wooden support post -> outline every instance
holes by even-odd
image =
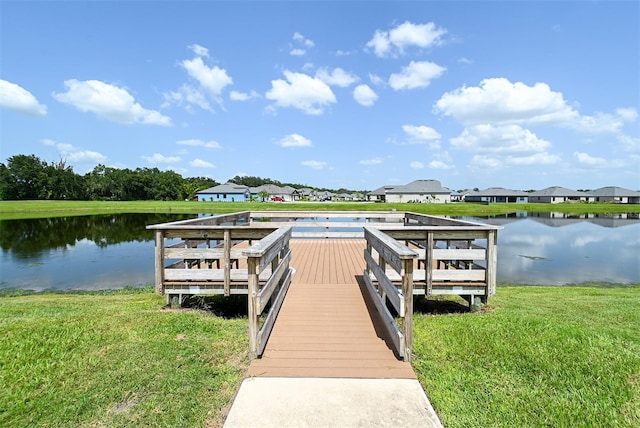
[[[224,296],[226,297],[230,296],[231,260],[231,245],[230,230],[225,228],[224,233]]]
[[[404,259],[403,264],[402,287],[405,309],[405,314],[402,320],[402,332],[404,336],[404,346],[405,350],[404,355],[404,360],[411,363],[412,353],[413,329],[413,259]]]
[[[259,274],[258,269],[259,263],[259,259],[255,257],[250,257],[247,259],[248,265],[248,310],[249,332],[249,359],[252,360],[258,357],[258,334],[259,330],[258,319],[257,296],[259,289]]]
[[[425,251],[426,249],[425,272],[425,292],[426,296],[432,295],[433,263],[434,265],[433,251],[434,253],[434,241],[433,232],[427,232],[426,246]]]
[[[164,238],[162,230],[156,230],[155,235],[155,287],[157,295],[164,295]]]
[[[495,294],[496,290],[497,266],[497,230],[491,230],[487,232],[486,267],[486,276],[487,288],[483,303],[487,303],[489,297]]]

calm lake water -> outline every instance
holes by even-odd
[[[193,218],[193,215],[147,214],[120,214],[40,219],[0,221],[0,288],[14,288],[38,290],[51,289],[107,289],[154,284],[154,245],[152,233],[145,229],[145,225]],[[559,214],[523,213],[508,216],[465,219],[504,226],[498,237],[498,281],[527,284],[551,284],[558,285],[591,281],[627,283],[640,282],[640,217],[636,214],[579,218],[566,218]]]

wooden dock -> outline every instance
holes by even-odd
[[[380,321],[363,291],[364,284],[362,278],[365,265],[363,254],[366,244],[365,239],[298,239],[290,241],[293,257],[290,265],[296,270],[261,359],[252,360],[248,376],[281,377],[363,378],[383,378],[416,379],[410,363],[399,360],[387,343],[389,339],[380,325]]]

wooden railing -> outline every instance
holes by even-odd
[[[489,297],[496,293],[497,250],[497,226],[467,225],[462,224],[454,226],[409,226],[402,228],[383,228],[382,231],[394,239],[404,241],[405,245],[414,249],[417,254],[418,268],[414,272],[414,294],[423,294],[427,296],[443,294],[460,295],[473,305],[476,297],[480,298],[483,303],[487,303]],[[392,280],[399,282],[400,278],[391,272],[390,275]]]
[[[396,353],[406,361],[411,361],[412,349],[413,281],[413,266],[417,253],[375,228],[364,227],[364,231],[367,244],[364,254],[366,265],[364,275],[365,287],[383,320],[383,324],[395,348]],[[402,279],[399,290],[386,275],[387,265],[400,275]],[[401,331],[398,327],[395,318],[387,308],[386,301],[389,301],[401,319]],[[375,278],[378,286],[374,285],[373,278]],[[375,254],[379,256],[375,261]]]
[[[392,224],[403,225],[405,213],[401,212],[351,211],[312,211],[308,212],[298,211],[258,211],[250,213],[249,224],[251,228],[293,226],[292,238],[363,238],[363,226],[375,227]]]
[[[253,359],[262,354],[291,281],[293,271],[290,267],[291,253],[289,242],[291,238],[291,227],[282,227],[242,252],[248,259],[248,307],[249,329],[249,358]],[[264,285],[260,285],[260,274],[268,267],[270,267],[271,275]],[[268,312],[260,328],[260,316],[268,306]]]
[[[497,240],[497,227],[454,221],[449,225],[447,219],[440,225],[375,228],[365,227],[366,250],[364,254],[366,265],[364,276],[366,286],[398,355],[406,361],[411,360],[413,295],[458,295],[467,300],[472,308],[477,298],[486,303],[496,290]],[[401,329],[396,322],[396,316],[401,320]],[[389,311],[388,306],[394,309],[394,315]]]

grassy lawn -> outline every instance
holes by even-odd
[[[486,312],[442,315],[415,314],[414,319],[414,367],[435,409],[446,427],[533,426],[584,427],[640,427],[640,283],[633,286],[607,287],[522,287],[499,287]]]
[[[228,202],[154,201],[0,201],[0,219],[39,218],[45,217],[117,213],[200,213],[205,212],[218,214],[241,211],[280,210],[295,210],[320,211],[324,210],[347,211],[388,211],[393,209],[435,215],[495,215],[513,213],[518,211],[541,212],[561,212],[571,214],[640,212],[640,204],[571,203],[563,204],[493,204],[487,205],[464,203],[446,204],[384,203],[343,202],[298,202],[294,203],[266,202]]]
[[[121,426],[131,427],[164,426],[219,426],[247,367],[247,318],[225,319],[205,312],[190,310],[163,310],[164,299],[147,289],[105,293],[67,294],[38,294],[0,298],[0,427],[45,426]],[[531,426],[640,427],[640,284],[628,286],[500,287],[488,310],[478,313],[443,314],[415,313],[414,368],[446,427]],[[440,313],[453,305],[437,305]]]
[[[247,319],[224,319],[199,311],[174,311],[161,309],[165,299],[147,290],[116,292],[104,294],[41,294],[0,298],[0,427],[48,426],[137,427],[158,426],[177,427],[220,426],[223,421],[223,410],[231,401],[248,365]]]

